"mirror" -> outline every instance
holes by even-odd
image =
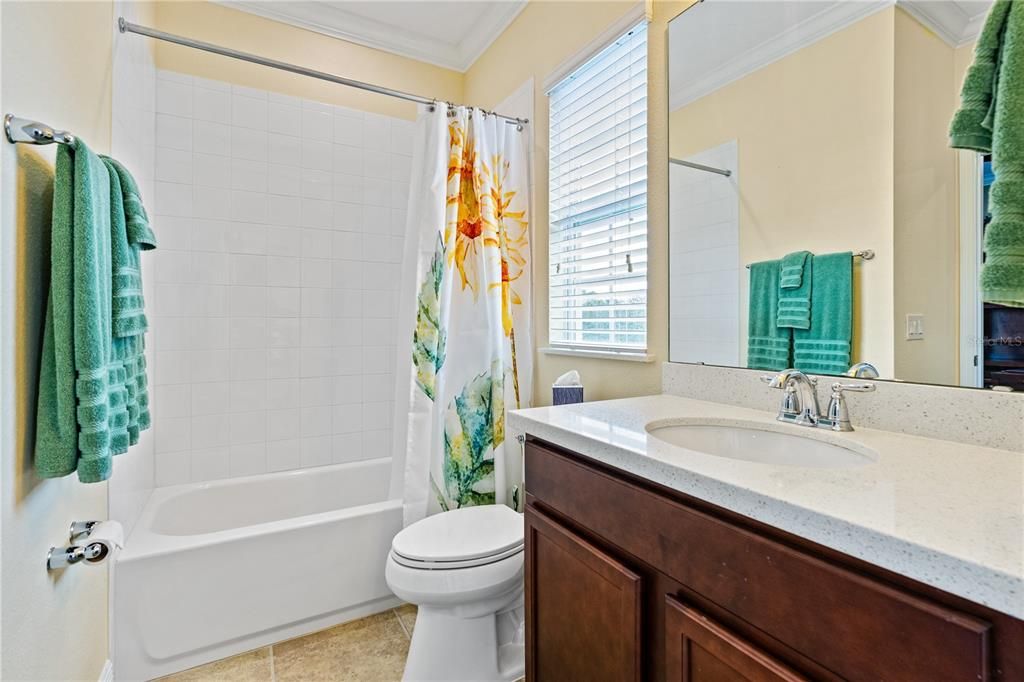
[[[983,304],[977,285],[990,170],[986,157],[950,148],[947,133],[976,38],[991,2],[955,0],[864,2],[703,0],[679,15],[669,24],[670,112],[670,357],[671,361],[772,369],[781,364],[819,373],[840,375],[859,363],[870,363],[882,378],[970,387],[1007,386],[1024,389],[1024,310]]]

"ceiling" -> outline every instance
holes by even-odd
[[[969,43],[977,36],[992,0],[762,0],[706,0],[688,9],[669,24],[670,108],[674,110],[789,54],[815,42],[884,8],[897,4],[953,47]],[[714,41],[706,38],[714,34]]]
[[[221,0],[220,4],[327,35],[462,72],[466,71],[472,64],[505,29],[526,5],[527,0],[359,0],[347,1],[325,0]]]

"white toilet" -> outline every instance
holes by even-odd
[[[524,588],[524,528],[522,515],[503,505],[463,508],[431,516],[410,525],[395,536],[386,566],[386,581],[396,596],[419,607],[403,679],[407,681],[436,680],[512,681],[522,677],[525,669],[523,596]]]

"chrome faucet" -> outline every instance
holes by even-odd
[[[809,426],[816,426],[820,416],[816,387],[817,380],[808,376],[799,370],[790,368],[782,371],[773,377],[766,376],[761,378],[772,388],[783,390],[785,393],[778,417],[778,421],[791,421],[797,424]]]
[[[772,388],[783,390],[784,394],[777,417],[778,421],[804,426],[826,428],[835,431],[847,432],[854,430],[850,421],[848,409],[844,396],[843,391],[870,392],[875,390],[875,385],[870,383],[857,383],[845,384],[838,382],[831,384],[832,394],[825,414],[820,413],[816,387],[817,380],[796,369],[790,368],[772,376],[764,375],[760,378]]]
[[[870,363],[866,362],[860,362],[851,366],[846,373],[848,377],[857,378],[870,379],[879,378],[880,375],[876,367]]]

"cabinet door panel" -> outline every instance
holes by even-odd
[[[666,682],[803,682],[807,679],[747,642],[710,620],[699,612],[682,604],[669,594],[666,598],[665,627],[666,649]]]
[[[526,551],[527,671],[531,682],[578,680],[620,682],[640,679],[641,659],[641,579],[620,562],[529,505],[526,512]]]

